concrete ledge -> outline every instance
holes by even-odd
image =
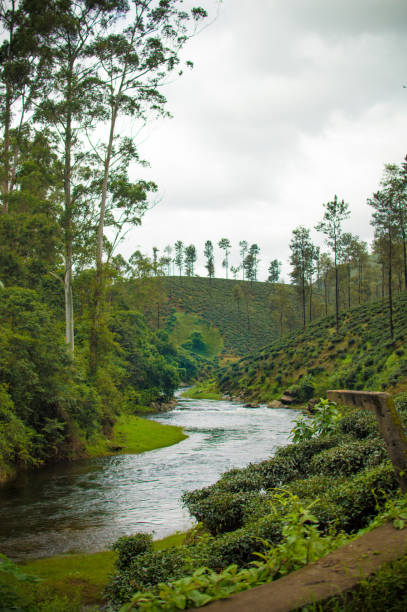
[[[249,590],[205,606],[205,611],[214,612],[288,612],[298,607],[319,601],[323,601],[331,597],[345,592],[355,587],[361,579],[377,572],[382,564],[398,559],[407,553],[407,529],[397,531],[390,522],[342,547],[311,564],[276,581]]]

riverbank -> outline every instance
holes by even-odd
[[[116,420],[110,438],[98,433],[85,442],[75,438],[74,449],[69,454],[69,458],[63,459],[70,462],[79,459],[91,458],[123,454],[135,454],[173,445],[189,437],[183,431],[183,427],[161,424],[138,415],[122,413]],[[23,468],[19,468],[15,465],[0,463],[0,485],[13,480]],[[149,415],[173,408],[176,404],[176,399],[164,408],[155,410],[151,407],[138,406],[137,411],[139,415]],[[37,468],[45,467],[46,464],[38,463]],[[36,468],[31,465],[30,470]]]
[[[189,387],[181,393],[181,396],[188,399],[198,399],[221,400],[223,394],[214,388],[214,383],[206,381],[207,382],[199,383],[191,387]]]
[[[111,550],[90,554],[82,554],[60,555],[18,564],[19,570],[28,576],[41,580],[37,582],[19,581],[0,571],[0,609],[7,592],[13,591],[13,605],[20,605],[23,609],[27,608],[43,612],[78,612],[85,608],[89,610],[100,610],[100,606],[104,604],[103,592],[115,568],[117,553]],[[163,539],[154,541],[153,546],[156,551],[180,545],[184,543],[187,533],[176,533]]]
[[[182,427],[158,423],[152,420],[132,415],[121,415],[117,420],[114,426],[111,438],[99,437],[87,445],[85,455],[87,457],[98,457],[122,454],[135,454],[173,445],[189,437],[183,431]]]

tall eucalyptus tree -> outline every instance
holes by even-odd
[[[63,162],[64,211],[62,217],[62,223],[64,235],[64,278],[66,342],[73,355],[74,349],[74,319],[72,282],[73,278],[74,246],[77,230],[76,219],[85,194],[81,183],[82,179],[83,151],[83,135],[94,126],[103,115],[103,99],[98,84],[97,72],[99,64],[99,58],[89,51],[91,43],[99,36],[105,33],[127,9],[126,0],[69,0],[62,2],[54,0],[55,18],[54,26],[47,39],[51,67],[47,75],[45,94],[37,109],[35,118],[53,131],[55,146],[59,149]]]
[[[335,303],[336,325],[337,331],[339,327],[339,287],[338,266],[340,257],[340,253],[342,230],[342,223],[350,216],[349,205],[343,200],[339,200],[336,194],[333,200],[324,204],[325,212],[322,221],[317,225],[315,229],[325,234],[328,246],[331,247],[334,257],[335,279]]]
[[[20,0],[0,0],[0,33],[1,37],[0,54],[0,124],[2,132],[2,143],[0,176],[1,212],[7,213],[9,206],[9,196],[16,187],[16,176],[22,140],[27,122],[32,117],[33,104],[41,94],[46,70],[49,65],[50,57],[47,42],[47,36],[54,26],[55,20],[55,2],[49,0],[39,3]]]
[[[293,281],[297,286],[299,290],[301,298],[301,304],[303,327],[306,328],[306,296],[307,284],[310,274],[310,270],[313,266],[314,248],[310,238],[310,230],[302,226],[300,226],[293,230],[293,236],[290,245],[291,252],[290,261],[292,268],[290,275]]]
[[[196,24],[207,15],[199,6],[186,12],[181,6],[181,0],[132,0],[129,4],[130,9],[122,31],[98,35],[89,51],[99,59],[98,79],[103,93],[103,119],[108,121],[107,138],[104,142],[98,141],[94,147],[95,159],[99,159],[101,169],[99,194],[100,198],[97,217],[96,244],[96,271],[91,336],[90,340],[91,370],[95,371],[98,352],[98,339],[103,307],[103,256],[104,232],[108,213],[110,216],[110,224],[115,224],[114,211],[119,209],[119,215],[125,211],[120,224],[137,225],[146,209],[148,192],[157,190],[155,184],[142,181],[134,183],[129,179],[127,170],[131,163],[141,163],[135,141],[127,127],[122,137],[118,130],[120,119],[145,122],[153,118],[169,116],[166,106],[166,100],[160,89],[170,74],[177,70],[180,75],[180,50],[196,31]],[[112,174],[117,187],[111,190]]]
[[[374,210],[372,217],[371,224],[375,229],[375,243],[382,246],[382,257],[383,269],[387,267],[388,286],[389,322],[389,332],[392,339],[394,335],[393,316],[393,293],[392,289],[393,281],[393,271],[394,241],[398,233],[397,219],[391,195],[388,191],[382,190],[374,193],[372,197],[368,199],[368,203]]]
[[[229,261],[229,256],[231,245],[230,240],[226,238],[221,238],[221,239],[218,244],[219,248],[221,248],[225,253],[223,264],[222,264],[226,271],[226,279],[228,279]]]

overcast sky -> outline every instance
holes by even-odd
[[[172,119],[158,121],[144,129],[139,138],[140,154],[151,163],[151,168],[138,175],[156,181],[159,187],[159,203],[146,214],[140,227],[131,232],[120,250],[128,257],[136,248],[151,256],[153,245],[162,250],[179,239],[186,245],[194,243],[198,252],[197,272],[205,276],[203,246],[208,238],[215,244],[224,236],[232,241],[231,264],[239,265],[239,241],[257,242],[261,250],[260,280],[265,280],[270,259],[279,258],[283,263],[283,277],[289,281],[289,246],[292,230],[300,225],[312,228],[323,218],[323,204],[337,195],[349,203],[352,215],[345,228],[371,243],[372,230],[369,224],[371,212],[365,201],[377,189],[385,163],[400,163],[407,152],[407,71],[407,0],[224,0],[214,21],[184,48],[183,59],[191,59],[196,67],[165,88]],[[224,276],[221,251],[216,247],[216,276]],[[215,18],[216,0],[202,0],[200,4]],[[322,246],[324,238],[312,229],[313,239]],[[199,4],[186,0],[186,7]]]

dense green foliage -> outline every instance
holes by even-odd
[[[184,588],[183,595],[202,578],[206,590],[213,581],[213,572],[221,572],[218,579],[222,582],[230,570],[231,563],[236,566],[235,572],[252,566],[257,554],[267,555],[271,547],[274,551],[284,544],[294,505],[286,501],[295,498],[302,509],[312,506],[312,522],[320,537],[355,533],[366,526],[388,500],[397,495],[398,487],[392,466],[389,462],[373,415],[355,410],[344,409],[344,414],[329,434],[280,448],[271,459],[227,472],[214,485],[183,494],[183,501],[190,512],[205,528],[203,536],[198,530],[196,539],[180,547],[164,551],[136,554],[114,577],[108,589],[111,599],[117,605],[128,600],[136,590],[140,592],[135,597],[143,601],[143,593],[147,589],[160,598],[165,591],[170,598]],[[399,403],[405,420],[405,398],[401,397]],[[179,581],[166,588],[160,583]],[[206,573],[198,568],[207,567]],[[152,599],[147,594],[145,602]],[[302,545],[298,535],[298,547]],[[299,523],[297,506],[297,529]]]
[[[66,349],[62,333],[63,315],[59,307],[49,308],[47,289],[39,291],[19,286],[7,286],[0,290],[0,429],[1,433],[0,452],[0,470],[3,477],[12,471],[13,466],[37,465],[46,461],[74,456],[84,451],[84,445],[100,434],[109,434],[117,417],[124,410],[136,413],[139,405],[157,409],[161,403],[170,399],[181,378],[185,376],[184,360],[165,334],[152,332],[146,325],[141,314],[131,309],[121,296],[120,302],[113,297],[103,366],[96,379],[89,378],[86,367],[87,338],[86,327],[86,306],[80,312],[77,357],[73,361]]]
[[[390,339],[386,323],[387,311],[381,302],[362,305],[339,316],[339,330],[337,334],[333,316],[313,322],[305,330],[300,330],[219,370],[216,388],[225,393],[247,399],[267,401],[277,398],[287,389],[292,390],[293,397],[297,396],[299,403],[307,399],[307,390],[312,386],[314,396],[319,397],[328,389],[341,388],[400,391],[405,390],[407,374],[407,353],[405,348],[407,337],[407,293],[401,293],[394,301],[393,309],[394,321],[394,339]]]
[[[78,457],[88,444],[110,435],[116,419],[123,411],[136,412],[139,406],[157,409],[170,400],[181,379],[188,379],[197,372],[197,361],[186,348],[178,351],[164,330],[151,331],[127,287],[125,260],[113,251],[126,231],[139,224],[147,206],[148,194],[157,190],[155,183],[129,179],[128,166],[142,162],[131,134],[117,134],[117,122],[127,116],[144,123],[149,117],[166,116],[166,100],[157,89],[162,79],[182,64],[178,54],[206,13],[204,9],[181,10],[179,0],[144,2],[36,2],[14,1],[0,4],[1,50],[0,187],[0,481],[14,473],[16,467],[35,466],[50,460]],[[109,129],[99,129],[108,122]]]

